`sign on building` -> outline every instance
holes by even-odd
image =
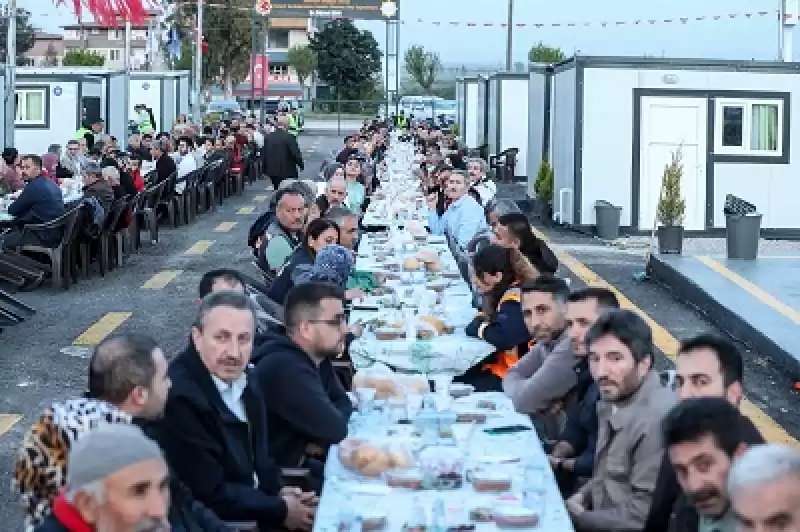
[[[382,0],[271,0],[271,17],[280,18],[345,18],[367,20],[386,20],[381,11]],[[400,1],[394,0],[398,5]],[[392,18],[397,18],[397,13]]]

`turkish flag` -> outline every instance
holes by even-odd
[[[255,55],[252,59],[251,82],[257,94],[263,95],[263,93],[267,90],[269,75],[268,73],[269,69],[268,55]]]

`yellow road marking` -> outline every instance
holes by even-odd
[[[227,232],[237,225],[237,222],[221,222],[214,230],[214,232]]]
[[[599,276],[581,262],[551,243],[542,232],[533,227],[534,234],[549,245],[561,263],[565,266],[576,276],[588,285],[606,288],[615,294],[622,308],[631,310],[639,314],[650,326],[655,346],[667,357],[674,362],[680,343],[667,330],[656,322],[615,287]],[[794,446],[800,446],[799,442],[789,434],[774,420],[746,398],[741,401],[740,410],[747,416],[759,430],[764,438],[770,443],[782,443]]]
[[[257,195],[252,199],[257,202],[263,202],[266,200],[267,196],[268,195]]]
[[[755,284],[729,269],[724,265],[707,256],[700,256],[696,259],[714,271],[737,285],[746,292],[761,302],[783,315],[797,324],[800,324],[800,311],[796,310],[765,291]]]
[[[73,345],[97,345],[125,321],[132,316],[132,312],[109,312],[89,327],[73,341]]]
[[[199,255],[204,253],[213,245],[214,241],[210,240],[200,240],[186,250],[185,255]]]
[[[248,207],[244,207],[240,208],[237,212],[237,214],[245,215],[246,214],[251,214],[255,211],[255,207],[249,206]]]
[[[22,419],[22,415],[12,414],[0,414],[0,435],[4,434],[10,430],[16,423]]]
[[[164,288],[174,279],[181,274],[183,270],[165,270],[156,274],[143,284],[141,288],[143,289],[156,290],[160,290]]]

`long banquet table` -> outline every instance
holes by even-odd
[[[391,228],[382,240],[384,260],[377,260],[377,233],[365,234],[359,247],[355,270],[393,275],[382,284],[391,288],[395,295],[371,296],[351,308],[350,322],[368,325],[364,335],[350,346],[350,354],[356,369],[365,374],[377,367],[385,376],[409,374],[436,381],[437,393],[422,395],[407,390],[389,401],[363,402],[350,421],[348,438],[362,438],[385,448],[399,445],[410,450],[416,465],[427,446],[455,448],[462,456],[466,476],[478,472],[506,475],[513,481],[506,493],[478,493],[467,479],[460,488],[449,490],[413,490],[389,487],[384,478],[366,478],[344,467],[339,458],[338,445],[330,450],[325,470],[325,482],[314,526],[315,532],[343,532],[354,516],[383,518],[386,532],[415,531],[424,529],[405,527],[426,521],[426,532],[490,531],[499,529],[496,523],[470,521],[470,513],[480,507],[512,512],[523,505],[539,515],[538,526],[518,529],[572,532],[573,528],[545,453],[528,416],[516,413],[509,399],[501,393],[476,393],[453,400],[448,394],[450,381],[493,351],[493,347],[482,340],[465,336],[464,327],[475,315],[470,288],[456,273],[458,268],[445,240],[440,237],[428,237],[425,242],[411,240],[401,226],[419,224],[424,216],[419,210],[408,209],[405,220],[390,208],[373,209],[368,225]],[[419,417],[418,403],[432,401],[443,415],[469,414],[483,416],[485,423],[456,423],[452,425],[452,438],[448,441],[422,439],[414,426]],[[402,338],[379,340],[372,333],[371,321],[415,323],[422,314],[439,318],[454,329],[449,333],[419,340],[412,326]],[[442,272],[428,272],[425,281],[400,268],[387,268],[388,263],[401,264],[403,259],[417,254],[421,248],[437,253]],[[442,288],[443,283],[447,285],[435,301],[430,287]],[[397,416],[398,407],[406,413]],[[408,212],[415,212],[412,222]],[[394,204],[391,198],[382,201]]]

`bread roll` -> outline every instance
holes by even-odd
[[[398,449],[388,451],[388,456],[391,469],[409,469],[411,466],[411,462],[410,458],[408,454],[402,450]]]
[[[435,317],[431,316],[420,316],[419,321],[424,323],[433,327],[437,334],[440,335],[444,333],[445,327],[445,323],[441,320]]]
[[[365,476],[374,477],[378,476],[390,468],[390,460],[388,454],[376,447],[371,445],[363,445],[353,452],[352,456],[352,460],[355,466],[355,469]]]
[[[420,265],[420,261],[415,258],[411,257],[406,257],[403,262],[403,268],[406,270],[414,270],[418,269]]]

